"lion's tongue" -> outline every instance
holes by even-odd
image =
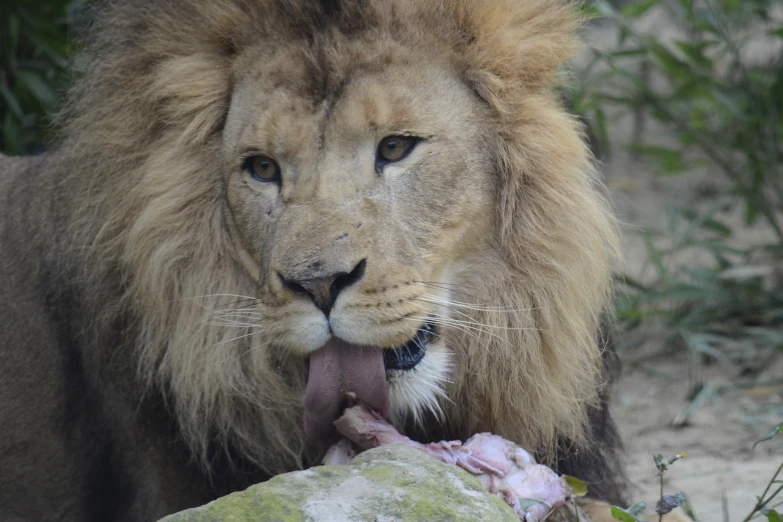
[[[334,432],[333,422],[341,415],[346,392],[354,392],[359,400],[385,417],[388,415],[389,402],[382,348],[358,346],[333,338],[320,349],[310,355],[309,374],[305,394],[304,431],[311,440],[322,441]]]

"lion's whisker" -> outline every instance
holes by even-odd
[[[249,300],[254,301],[258,301],[261,299],[259,297],[255,297],[238,294],[218,293],[213,294],[206,294],[197,296],[193,296],[183,297],[169,301],[172,302],[187,300],[203,299],[215,297],[228,297],[237,298],[242,301]]]
[[[426,320],[436,325],[452,327],[470,336],[485,348],[485,350],[489,351],[489,346],[485,343],[476,335],[475,331],[479,331],[479,333],[485,333],[460,321],[434,316],[429,316],[427,317],[412,317],[405,320],[414,320],[420,322]]]
[[[211,317],[217,318],[224,317],[260,317],[263,315],[259,312],[255,312],[251,310],[238,309],[236,310],[223,310],[215,311],[211,313]]]
[[[470,329],[476,330],[476,328],[468,325],[461,321],[442,315],[430,310],[422,305],[416,303],[412,303],[413,305],[423,309],[428,315],[424,317],[414,316],[408,317],[404,317],[404,320],[413,320],[419,322],[419,324],[426,321],[436,325],[450,326],[464,332],[472,337],[478,342],[487,350],[490,348],[478,338]]]
[[[448,319],[448,320],[457,321],[464,324],[469,324],[480,329],[489,328],[504,331],[525,331],[527,330],[540,331],[540,329],[533,327],[516,327],[496,325],[488,324],[480,322],[468,314],[457,310],[451,309],[450,312],[458,314],[468,319],[468,321],[448,316],[445,316],[436,312],[431,312],[435,316]],[[425,310],[429,310],[428,307],[415,303],[411,303]]]
[[[456,283],[439,281],[435,282],[415,280],[414,282],[420,284],[432,286],[443,286],[448,287],[467,288],[471,290],[479,290],[475,287],[467,284],[458,284]]]
[[[218,317],[222,315],[231,314],[240,314],[261,316],[262,314],[256,307],[250,306],[252,307],[228,308],[218,308],[208,311],[213,316]]]
[[[440,305],[452,309],[458,308],[480,312],[497,313],[502,313],[515,314],[528,312],[534,309],[511,309],[501,308],[483,307],[476,305],[472,305],[440,299],[433,299],[429,294],[421,297],[410,299],[421,301],[427,303]]]
[[[275,339],[259,344],[255,344],[255,345],[251,343],[249,348],[241,354],[245,355],[254,351],[258,349],[263,348],[267,346],[276,342],[276,339]],[[244,337],[249,337],[259,332],[254,332]]]
[[[256,305],[246,306],[240,306],[240,308],[236,308],[236,306],[244,304],[248,301],[246,300],[227,303],[220,303],[220,307],[215,306],[211,306],[206,304],[196,303],[200,308],[208,313],[213,314],[219,313],[223,311],[242,310],[257,310]]]
[[[257,331],[252,331],[248,333],[218,342],[213,345],[213,347],[219,346],[228,343],[253,336],[263,332],[263,330],[255,330]]]
[[[440,286],[442,283],[433,283],[417,282],[423,285],[432,287],[438,290],[446,291],[453,294],[457,294],[473,300],[481,300],[479,296],[463,291],[459,290],[455,290],[452,288]],[[477,290],[472,288],[471,288],[471,290]]]
[[[511,347],[511,343],[503,337],[485,328],[494,326],[478,322],[466,314],[452,310],[452,311],[460,314],[469,319],[468,321],[440,314],[436,312],[430,312],[430,321],[436,324],[441,324],[458,328],[465,333],[471,333],[476,332],[479,334],[485,334]]]
[[[434,304],[439,304],[479,311],[512,313],[523,313],[532,311],[536,309],[535,307],[515,309],[504,307],[484,306],[476,304],[457,301],[452,300],[430,294],[425,294],[419,298],[422,299],[428,299]]]
[[[260,322],[256,321],[249,322],[245,321],[226,319],[228,320],[204,322],[204,324],[216,326],[231,327],[248,327],[257,328],[260,326]]]

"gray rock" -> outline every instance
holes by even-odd
[[[161,522],[393,522],[399,521],[458,522],[519,522],[512,509],[500,499],[485,492],[477,479],[459,468],[442,463],[417,450],[402,445],[391,445],[363,452],[347,466],[322,466],[278,476],[266,482],[227,496],[206,505],[166,517]]]

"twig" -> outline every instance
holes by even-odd
[[[783,463],[782,461],[774,475],[770,480],[761,496],[759,498],[751,513],[741,522],[748,522],[759,512],[783,490],[783,484],[779,487],[767,498],[765,498],[775,482],[778,476],[783,470]]]

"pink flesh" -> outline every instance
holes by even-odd
[[[399,432],[381,416],[361,404],[348,408],[335,423],[338,431],[344,438],[330,449],[324,464],[343,464],[351,461],[357,449],[369,449],[388,444],[403,444],[426,452],[437,459],[457,466],[476,476],[489,492],[499,497],[512,506],[522,522],[543,522],[552,511],[564,505],[570,493],[565,481],[550,469],[537,463],[532,455],[512,442],[490,433],[481,433],[473,436],[463,444],[459,441],[446,441],[424,444],[411,440]],[[535,499],[538,503],[529,506],[529,499]]]
[[[388,416],[389,400],[382,348],[352,345],[340,339],[332,338],[322,348],[311,354],[309,373],[305,394],[304,431],[311,440],[320,441],[325,439],[335,432],[333,422],[341,415],[346,399],[346,393],[355,394],[357,399],[384,416]]]

